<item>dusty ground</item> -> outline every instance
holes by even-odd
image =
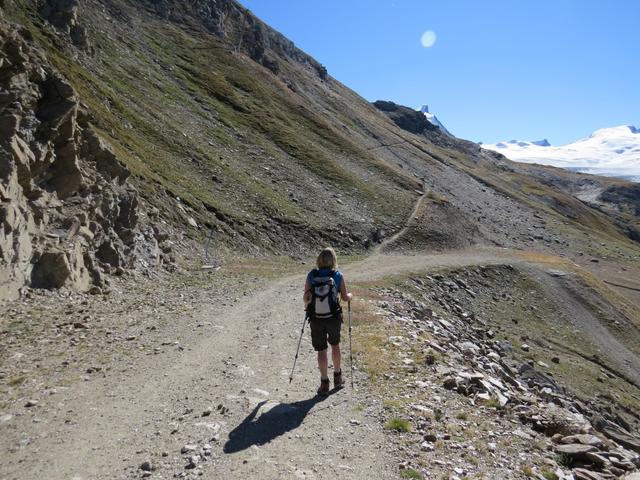
[[[223,270],[210,274],[195,273],[189,283],[175,284],[159,279],[154,289],[144,290],[134,278],[118,280],[110,297],[69,296],[65,299],[36,295],[25,305],[9,307],[2,333],[2,394],[0,408],[1,449],[4,453],[0,469],[0,478],[132,478],[144,475],[140,465],[151,461],[153,479],[197,475],[249,478],[397,478],[399,458],[388,449],[383,430],[382,400],[369,386],[366,374],[357,372],[355,391],[347,388],[323,400],[314,397],[318,373],[307,333],[304,337],[299,361],[292,385],[287,382],[302,319],[300,296],[303,277],[300,273],[259,283],[257,276],[249,272],[231,275]],[[378,254],[344,266],[346,279],[364,285],[403,273],[479,264],[524,263],[514,252],[489,249],[433,255],[398,256]],[[186,469],[190,456],[208,446],[196,468]],[[360,325],[366,324],[366,311],[358,312]],[[630,357],[629,368],[631,377],[637,358]],[[180,453],[189,444],[196,450]]]

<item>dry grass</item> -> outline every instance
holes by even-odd
[[[389,337],[397,333],[397,329],[385,322],[383,318],[376,314],[374,310],[374,304],[380,297],[368,289],[363,288],[359,285],[351,285],[355,298],[352,304],[353,339],[353,351],[361,364],[361,368],[369,375],[372,385],[379,385],[384,379],[383,374],[391,371],[393,359],[395,358],[394,347],[388,341]]]

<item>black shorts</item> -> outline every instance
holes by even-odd
[[[327,342],[332,345],[338,345],[340,342],[340,335],[342,320],[341,316],[339,319],[325,320],[315,320],[313,318],[310,322],[312,345],[315,351],[319,351],[326,350],[328,347]]]

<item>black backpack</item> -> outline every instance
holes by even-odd
[[[311,299],[307,310],[311,318],[322,320],[336,320],[340,318],[342,312],[339,301],[339,292],[334,277],[336,272],[332,271],[326,276],[320,276],[319,269],[314,269],[311,274],[311,286],[310,284]]]

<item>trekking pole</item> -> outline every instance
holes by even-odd
[[[309,317],[307,312],[304,319],[300,336],[296,352],[293,365],[290,376],[290,383],[292,382],[294,370],[295,368],[299,353],[299,351],[306,323]]]
[[[352,390],[354,385],[353,380],[353,372],[354,372],[352,352],[352,333],[351,310],[351,303],[349,299],[348,304],[348,310],[349,332],[349,352],[350,360],[351,380],[351,384]]]

